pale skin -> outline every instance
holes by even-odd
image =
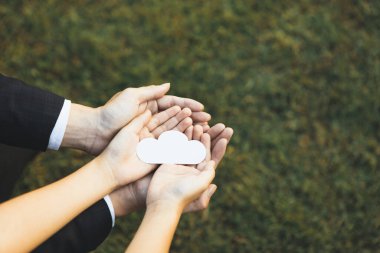
[[[140,139],[157,134],[156,129],[169,129],[183,131],[192,124],[191,111],[185,107],[182,111],[178,105],[151,116],[150,110],[145,112],[133,120],[118,133],[102,154],[79,170],[63,179],[52,184],[6,202],[0,205],[0,222],[2,229],[2,235],[0,239],[0,252],[21,252],[30,251],[41,243],[89,206],[107,194],[121,186],[132,182],[142,177],[157,167],[144,163],[136,158],[135,148]],[[21,239],[24,244],[18,244]]]
[[[164,95],[169,88],[168,84],[160,86],[153,86],[136,89],[128,89],[114,96],[107,104],[102,107],[94,109],[74,104],[71,109],[69,121],[62,146],[81,149],[93,154],[102,153],[95,159],[74,173],[57,182],[4,203],[0,207],[0,223],[4,232],[0,238],[0,251],[11,252],[23,252],[32,250],[89,206],[107,194],[126,184],[137,180],[154,170],[155,166],[145,164],[138,160],[133,150],[140,139],[149,136],[157,136],[163,131],[173,129],[184,131],[193,123],[200,126],[203,131],[211,131],[207,124],[210,117],[207,113],[202,112],[204,106],[193,100]],[[170,108],[171,112],[158,113],[151,122],[151,111],[141,112],[148,108],[156,113],[177,104],[176,109]],[[137,108],[130,110],[134,112],[124,117],[125,112],[132,103],[139,103]],[[114,127],[103,128],[107,122]],[[193,113],[184,107],[193,108]],[[114,137],[113,141],[107,146],[108,142]],[[18,242],[23,241],[22,246]]]
[[[162,117],[154,117],[147,127],[154,137],[158,137],[162,132],[173,129],[184,132],[184,129],[194,131],[188,127],[193,125],[202,127],[203,132],[208,132],[212,138],[212,147],[222,138],[221,142],[213,149],[214,161],[220,161],[224,154],[228,143],[231,137],[233,132],[231,128],[227,128],[222,124],[217,124],[210,129],[208,122],[211,118],[210,114],[203,112],[204,106],[200,103],[192,99],[166,95],[170,87],[169,83],[158,86],[150,86],[138,88],[128,88],[116,94],[103,106],[96,108],[92,108],[77,104],[72,104],[68,123],[63,141],[61,146],[83,150],[91,154],[97,155],[106,147],[114,135],[121,127],[125,125],[134,117],[140,114],[142,110],[147,109],[151,110],[153,114],[157,113],[172,107],[171,112],[183,110],[167,122],[168,118]],[[151,175],[148,176],[110,195],[114,208],[116,216],[122,216],[145,206],[145,202],[147,187],[150,181]],[[208,200],[202,198],[202,203],[197,203],[198,208],[190,211],[195,211],[203,209],[207,206]],[[197,131],[201,128],[197,127]]]
[[[216,190],[216,186],[211,183],[215,175],[215,162],[211,160],[211,142],[210,137],[207,133],[203,134],[199,138],[208,151],[206,159],[200,164],[196,166],[168,165],[167,164],[160,166],[154,174],[149,185],[146,200],[147,209],[143,220],[135,236],[126,251],[127,253],[150,252],[164,253],[169,251],[171,242],[173,237],[181,215],[190,205],[206,195],[209,199]]]
[[[140,228],[138,233],[128,249],[128,252],[150,252],[148,249],[144,250],[140,245],[139,241],[144,245],[145,232],[145,227],[150,228],[152,223],[163,229],[158,231],[165,231],[168,233],[160,235],[164,237],[155,237],[155,245],[163,252],[167,252],[173,235],[181,213],[186,212],[198,211],[207,208],[211,197],[216,190],[216,185],[209,185],[206,190],[197,195],[192,196],[191,201],[185,202],[180,205],[173,206],[170,210],[161,208],[161,205],[151,205],[150,208],[147,208],[146,217]],[[185,132],[189,139],[200,139],[203,132],[207,132],[211,137],[210,149],[212,147],[212,159],[218,164],[224,156],[228,142],[229,142],[234,131],[230,128],[226,128],[223,124],[218,124],[210,128],[207,123],[211,117],[208,114],[201,112],[204,106],[196,108],[195,103],[192,108],[200,111],[193,113],[192,118],[194,122],[194,127],[183,119],[182,126],[188,125]],[[152,173],[143,178],[118,190],[113,192],[110,196],[114,206],[116,216],[122,216],[139,209],[145,206],[148,188],[152,178]],[[172,125],[167,125],[164,127],[158,127],[154,130],[152,129],[163,121],[153,122],[146,127],[154,136],[157,137],[164,131],[169,130]],[[167,217],[166,222],[162,223],[163,217]],[[177,128],[178,131],[184,132],[183,128]],[[176,105],[183,105],[183,102]],[[138,235],[141,235],[141,242]]]
[[[155,169],[154,165],[146,164],[138,160],[134,151],[138,141],[144,138],[154,136],[162,131],[173,129],[184,132],[192,123],[188,109],[181,110],[177,105],[151,117],[150,112],[146,112],[135,119],[118,133],[108,147],[95,159],[74,173],[55,183],[13,199],[0,205],[0,223],[4,232],[0,238],[0,252],[23,252],[32,250],[85,209],[108,193],[125,184],[129,184]],[[19,244],[20,239],[24,244]]]
[[[170,88],[170,84],[167,83],[159,86],[149,86],[138,88],[128,88],[114,95],[105,105],[95,108],[93,108],[77,104],[72,104],[69,119],[61,146],[83,150],[94,155],[101,153],[118,131],[127,124],[134,118],[139,115],[147,109],[155,114],[174,106],[178,106],[182,109],[188,108],[191,112],[191,118],[194,124],[200,124],[206,132],[209,128],[207,122],[212,118],[208,113],[203,112],[204,106],[200,103],[192,99],[166,95]]]
[[[154,137],[158,137],[160,133],[169,130],[177,130],[182,132],[193,124],[201,125],[204,131],[209,130],[208,121],[212,118],[209,114],[203,111],[204,105],[192,99],[179,97],[175,96],[165,95],[170,88],[170,83],[157,86],[150,86],[138,88],[128,88],[116,94],[104,105],[97,108],[93,108],[77,104],[72,104],[69,119],[61,146],[71,148],[79,149],[94,155],[100,154],[108,144],[116,133],[144,110],[148,109],[154,114],[164,112],[158,117],[154,117],[147,127]],[[124,192],[120,191],[110,196],[114,207],[116,216],[120,216],[138,208],[146,201],[135,200],[134,192],[130,192],[127,188]],[[173,118],[172,113],[179,113]],[[163,111],[170,108],[169,112]],[[146,190],[144,190],[146,197]]]
[[[114,207],[116,217],[123,216],[146,207],[146,198],[149,185],[153,175],[151,172],[150,174],[140,179],[117,190],[110,194],[111,199]],[[225,154],[227,146],[233,134],[233,130],[224,126],[225,125],[220,123],[211,127],[207,132],[211,139],[211,159],[215,162],[215,166],[218,166]],[[209,192],[203,194],[197,199],[184,208],[184,212],[193,212],[203,210],[208,207],[212,193],[216,187],[212,187]],[[194,135],[194,140],[199,140],[203,132],[203,127],[190,125],[184,131],[181,129],[175,129],[186,133],[189,140],[192,140]],[[155,136],[157,138],[161,132],[159,130]]]

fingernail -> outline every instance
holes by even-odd
[[[192,113],[191,109],[186,107],[187,108],[182,109],[184,113],[189,114],[189,117]]]
[[[172,84],[169,83],[165,83],[160,86],[170,86]]]
[[[181,107],[177,105],[173,106],[173,108],[176,109],[174,110],[178,112],[181,111]]]

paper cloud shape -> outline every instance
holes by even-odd
[[[186,135],[178,131],[171,130],[173,131],[167,131],[161,134],[157,140],[153,138],[148,138],[144,139],[138,144],[137,149],[137,155],[139,159],[146,163],[153,164],[197,164],[201,162],[205,159],[206,155],[206,148],[201,142],[194,140],[189,141]]]

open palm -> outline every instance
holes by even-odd
[[[210,161],[211,162],[204,163],[196,168],[188,166],[166,164],[159,167],[155,173],[150,183],[147,195],[147,206],[153,205],[157,203],[174,203],[179,205],[183,208],[196,199],[208,188],[215,175],[214,162]]]

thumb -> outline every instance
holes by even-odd
[[[132,120],[125,128],[125,130],[130,131],[132,131],[138,134],[149,121],[151,118],[152,114],[150,110],[146,110],[145,112]]]
[[[164,83],[166,84],[158,85],[154,85],[138,88],[137,89],[137,96],[140,103],[145,102],[151,100],[157,99],[162,97],[169,91],[170,87],[170,83]]]

